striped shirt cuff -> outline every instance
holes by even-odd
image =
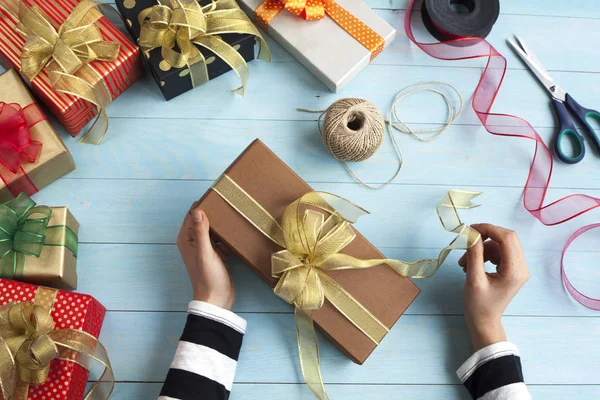
[[[245,333],[247,322],[236,314],[230,311],[209,303],[194,300],[189,303],[188,310],[188,314],[192,314],[204,317],[219,322],[232,328],[243,334]]]
[[[500,342],[488,346],[474,353],[457,371],[457,375],[462,384],[472,375],[475,370],[487,362],[499,357],[510,355],[520,356],[517,347],[513,343],[507,342]]]
[[[527,400],[532,399],[523,381],[523,377],[518,349],[514,344],[507,342],[501,342],[486,347],[476,352],[456,371],[460,380],[469,391],[473,399],[486,400]]]
[[[172,363],[158,400],[228,400],[233,383],[238,358],[241,348],[243,336],[246,328],[246,321],[233,313],[208,303],[194,301],[189,304],[187,321]]]

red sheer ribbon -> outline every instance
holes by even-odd
[[[27,175],[21,165],[22,162],[34,163],[37,159],[43,143],[31,139],[30,129],[36,124],[47,119],[37,105],[33,103],[23,108],[18,104],[0,102],[0,176],[7,187],[15,197],[22,192],[32,195],[38,191],[35,185]]]
[[[488,62],[473,95],[472,106],[481,123],[489,133],[496,135],[522,138],[534,140],[536,145],[532,163],[524,190],[524,208],[545,225],[556,225],[570,220],[600,206],[600,199],[584,194],[576,194],[565,197],[546,205],[544,203],[550,182],[553,166],[553,155],[535,129],[525,120],[517,116],[490,112],[506,72],[507,60],[485,39],[472,37],[458,38],[444,42],[424,43],[417,41],[413,34],[410,22],[415,0],[411,0],[407,8],[404,21],[405,31],[409,39],[427,54],[435,58],[445,60],[461,60],[488,57]],[[563,273],[563,281],[568,291],[581,304],[589,306],[589,299],[574,289]],[[600,309],[600,300],[596,300],[596,309]],[[583,227],[584,232],[591,227]]]
[[[576,301],[588,308],[598,311],[600,311],[600,299],[591,298],[578,291],[572,284],[568,278],[565,271],[564,261],[565,255],[569,247],[579,236],[588,231],[600,227],[600,223],[596,223],[585,226],[576,231],[568,240],[563,250],[561,261],[561,276],[566,289]]]

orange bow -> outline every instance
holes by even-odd
[[[282,0],[285,4],[285,9],[293,14],[301,17],[306,20],[316,20],[324,18],[326,5],[330,1],[324,0]]]
[[[256,9],[254,13],[257,25],[265,31],[268,31],[268,25],[273,18],[281,11],[285,9],[291,13],[306,20],[319,20],[324,18],[325,14],[332,18],[335,22],[371,52],[371,61],[383,50],[385,42],[383,38],[368,26],[338,4],[333,0],[264,0],[264,2]]]

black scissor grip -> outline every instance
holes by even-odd
[[[589,124],[588,119],[595,119],[600,123],[600,114],[598,111],[586,108],[577,103],[574,98],[567,93],[566,96],[566,104],[581,125],[582,129],[586,130],[591,140],[587,142],[591,142],[596,152],[600,155],[600,139],[595,131],[591,125]]]
[[[569,164],[574,164],[579,162],[585,157],[585,152],[584,137],[579,133],[568,112],[565,103],[559,100],[552,98],[552,103],[559,125],[559,129],[556,135],[553,143],[554,151],[557,157],[562,161]],[[565,154],[562,148],[562,142],[569,136],[575,146],[575,153],[572,157]]]

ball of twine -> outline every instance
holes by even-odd
[[[321,132],[323,141],[328,151],[338,160],[346,162],[356,162],[363,161],[369,158],[377,151],[381,144],[385,133],[385,119],[377,108],[371,103],[361,98],[344,98],[333,103],[328,109],[325,116],[323,128]]]

